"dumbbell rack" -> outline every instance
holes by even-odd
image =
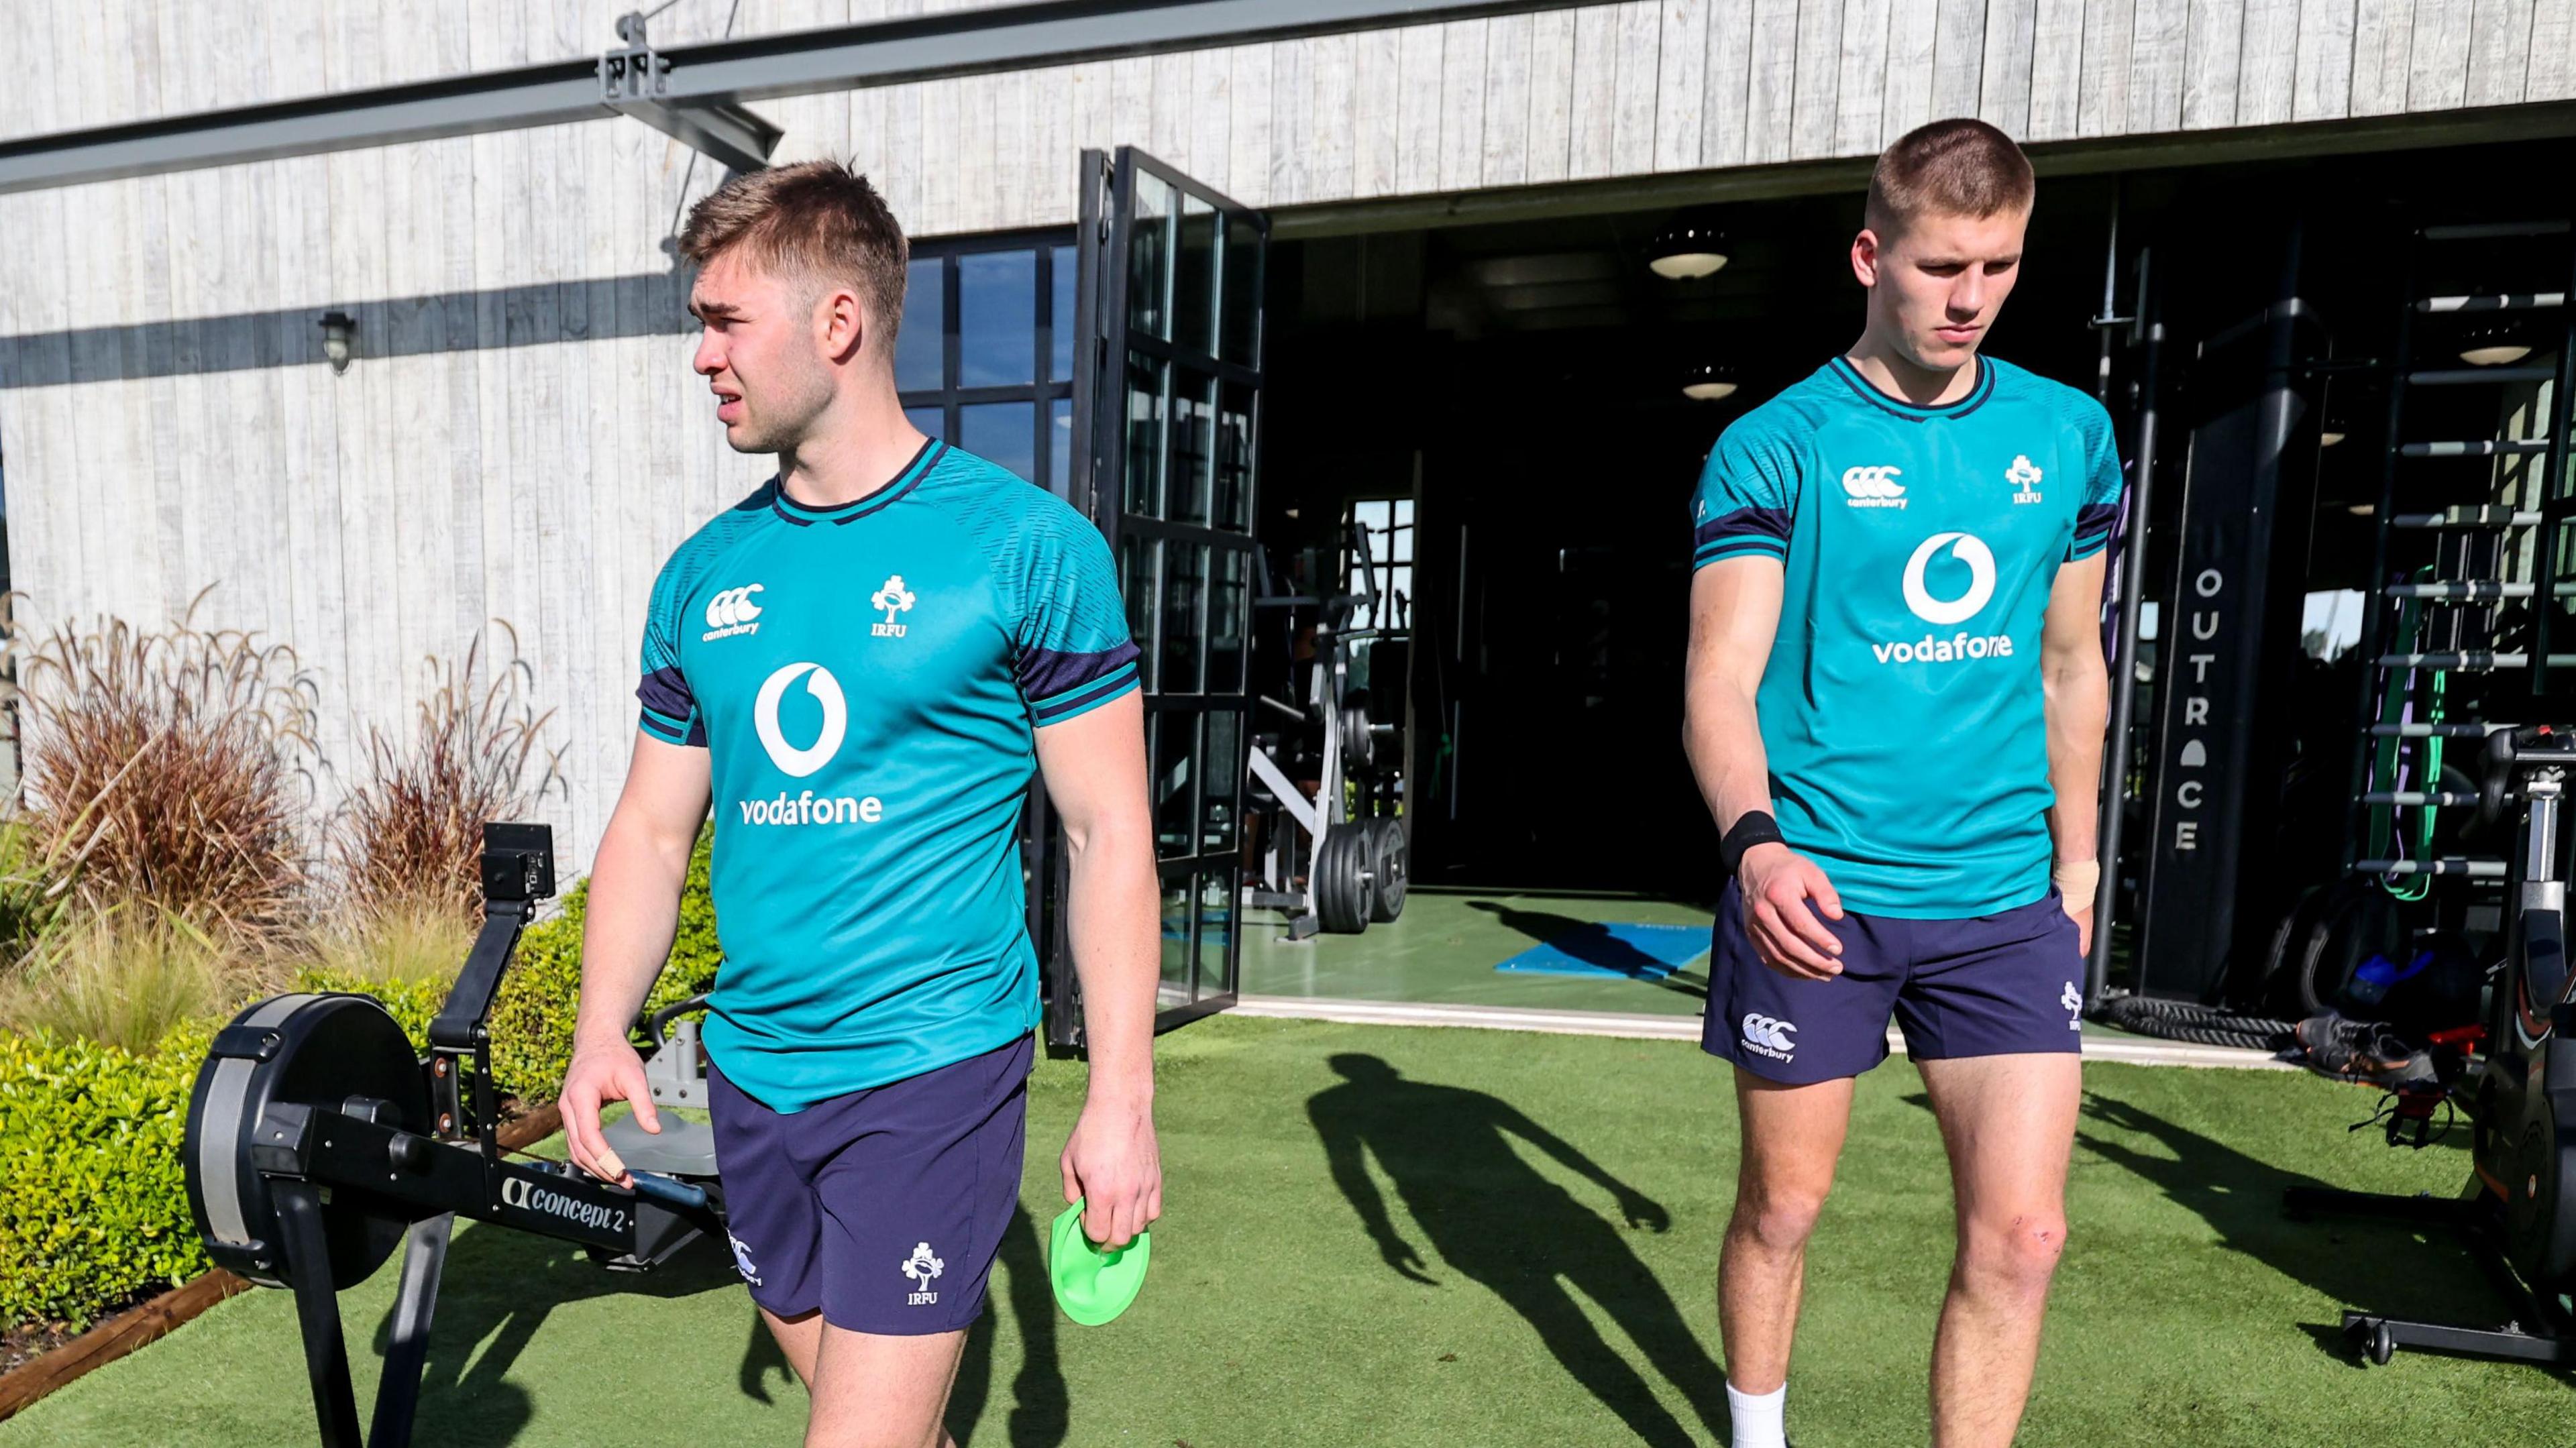
[[[2502,857],[2418,856],[2372,848],[2372,812],[2388,810],[2389,843],[2398,843],[2399,811],[2476,807],[2476,793],[2444,790],[2429,765],[2446,739],[2480,741],[2517,720],[2381,717],[2392,684],[2418,671],[2452,674],[2519,674],[2534,697],[2576,686],[2576,617],[2563,617],[2552,601],[2576,596],[2576,582],[2556,582],[2572,540],[2560,537],[2576,524],[2576,478],[2570,475],[2571,416],[2576,405],[2576,231],[2567,219],[2422,227],[2410,239],[2406,292],[2390,376],[2385,457],[2370,580],[2378,595],[2366,601],[2360,647],[2365,658],[2344,856],[2349,874],[2391,881],[2436,875],[2502,883],[2512,868]],[[2488,386],[2543,381],[2555,384],[2537,434],[2508,439],[2408,440],[2406,406],[2415,389]],[[2422,296],[2428,250],[2542,236],[2570,238],[2564,282],[2558,291]],[[2419,318],[2513,312],[2555,313],[2560,340],[2554,365],[2434,367],[2418,365]],[[2463,506],[2410,515],[2396,512],[2401,469],[2414,460],[2516,455],[2542,459],[2523,495],[2538,506]],[[2428,576],[2398,579],[2391,572],[2401,533],[2436,534]],[[2499,577],[2516,530],[2534,530],[2529,579],[2510,583]],[[2504,627],[2502,604],[2530,603],[2519,625]],[[2399,762],[2412,758],[2416,778],[2403,779]],[[2392,615],[2406,636],[2389,637]]]

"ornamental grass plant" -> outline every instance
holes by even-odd
[[[389,922],[433,920],[440,906],[467,922],[480,922],[481,893],[478,865],[484,823],[528,818],[542,796],[559,782],[558,751],[542,751],[542,733],[553,711],[538,712],[530,699],[534,671],[517,653],[515,632],[495,621],[509,656],[496,670],[486,668],[486,637],[471,644],[460,661],[425,660],[428,686],[417,706],[413,730],[407,740],[370,728],[364,781],[352,790],[333,825],[332,846],[340,887],[359,910]]]
[[[154,632],[114,619],[59,627],[33,644],[17,639],[27,825],[34,846],[77,903],[95,912],[127,901],[147,903],[210,934],[225,935],[258,953],[290,939],[306,913],[311,862],[302,827],[310,798],[317,691],[291,649],[240,631],[199,629],[193,621],[203,593],[179,621]]]
[[[89,911],[56,927],[0,983],[0,1024],[17,1031],[87,1041],[135,1055],[145,1055],[181,1024],[208,1019],[259,991],[264,973],[257,959],[172,912],[131,900]]]

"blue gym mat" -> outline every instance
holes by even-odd
[[[1663,979],[1708,952],[1710,935],[1707,926],[1633,923],[1594,923],[1563,933],[1497,964],[1498,972],[1590,977],[1607,977],[1651,981]]]

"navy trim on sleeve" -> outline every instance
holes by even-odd
[[[1795,513],[1789,508],[1742,507],[1694,528],[1694,564],[1703,564],[1721,557],[1746,552],[1760,552],[1785,559]]]
[[[1132,643],[1125,646],[1131,657],[1094,682],[1070,692],[1031,702],[1033,723],[1042,726],[1063,721],[1109,702],[1139,687],[1140,679],[1134,659],[1137,651]]]
[[[1037,648],[1023,651],[1015,667],[1023,694],[1031,700],[1046,700],[1085,687],[1140,657],[1140,649],[1131,639],[1103,652],[1076,652]]]

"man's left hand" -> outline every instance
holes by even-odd
[[[1162,1176],[1150,1105],[1095,1098],[1088,1100],[1060,1160],[1066,1202],[1084,1201],[1082,1223],[1086,1236],[1109,1251],[1122,1248],[1160,1216]]]

